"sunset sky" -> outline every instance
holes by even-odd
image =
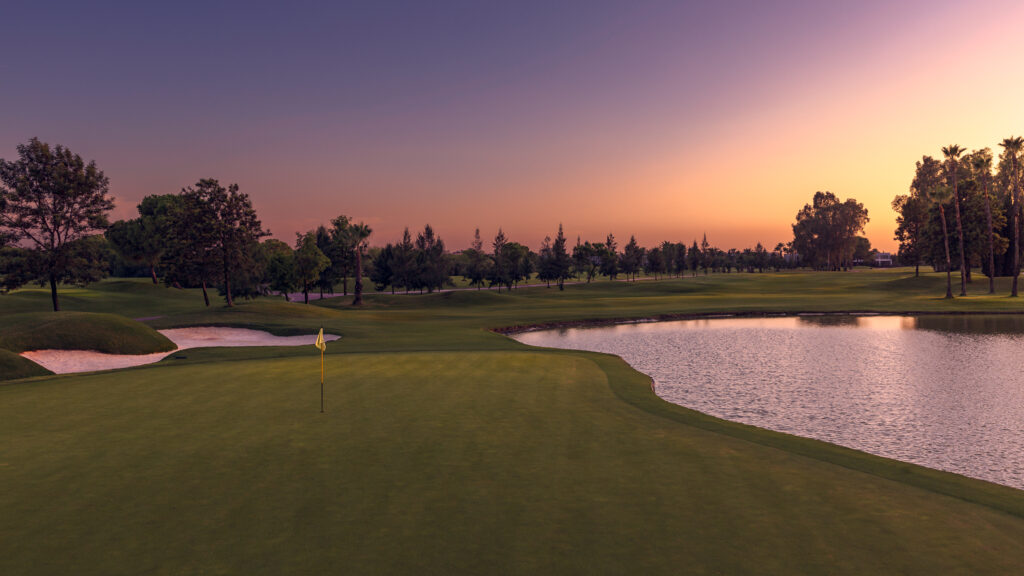
[[[119,205],[114,217],[130,217],[143,195],[175,192],[205,176],[241,184],[273,235],[292,242],[294,235],[345,213],[374,227],[373,244],[396,240],[404,228],[432,224],[453,250],[466,247],[476,226],[488,240],[501,226],[511,238],[535,247],[562,222],[569,237],[599,240],[612,231],[623,245],[632,233],[646,246],[668,239],[690,242],[706,232],[712,244],[725,248],[789,241],[795,212],[819,189],[858,199],[869,209],[868,238],[880,249],[894,249],[891,199],[907,190],[915,160],[948,144],[994,148],[1003,137],[1024,134],[1024,4],[1017,2],[588,2],[484,2],[236,3],[101,3],[21,2],[0,10],[0,157],[11,159],[28,138],[63,144],[105,170]]]

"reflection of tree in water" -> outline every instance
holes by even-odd
[[[814,326],[821,326],[832,327],[839,326],[856,327],[858,323],[858,317],[849,315],[822,315],[820,316],[797,316],[799,323]]]
[[[1024,315],[955,315],[951,316],[936,315],[915,317],[916,329],[951,333],[988,335],[995,334],[1024,335]]]

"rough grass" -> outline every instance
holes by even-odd
[[[191,350],[152,366],[108,373],[27,379],[0,387],[0,573],[443,573],[980,574],[1014,574],[1024,560],[1024,492],[804,439],[719,420],[663,402],[652,393],[647,379],[614,357],[581,352],[532,349],[488,330],[495,327],[589,319],[717,312],[875,311],[1024,312],[1024,304],[1002,294],[944,301],[942,276],[909,277],[905,270],[840,274],[745,274],[496,293],[463,292],[417,297],[370,296],[362,309],[351,309],[346,298],[308,306],[267,301],[205,309],[196,293],[110,282],[82,292],[68,305],[119,309],[132,317],[162,315],[152,326],[219,324],[314,332],[321,325],[344,338],[328,345],[328,413],[319,415],[319,361],[313,347]],[[17,293],[0,297],[0,323],[11,313]]]

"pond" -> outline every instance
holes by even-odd
[[[1024,489],[1024,381],[1021,370],[1024,357],[1024,316],[839,316],[809,315],[792,317],[707,319],[537,331],[514,336],[523,343],[536,346],[589,350],[616,354],[655,381],[656,393],[665,400],[721,418],[834,443],[879,455]]]

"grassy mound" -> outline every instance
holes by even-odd
[[[17,354],[0,348],[0,381],[31,377],[36,376],[42,376],[52,374],[52,372]]]
[[[155,330],[139,322],[118,315],[81,312],[34,312],[4,316],[0,332],[0,347],[14,352],[43,349],[92,350],[115,354],[144,354],[175,350],[175,344]]]

